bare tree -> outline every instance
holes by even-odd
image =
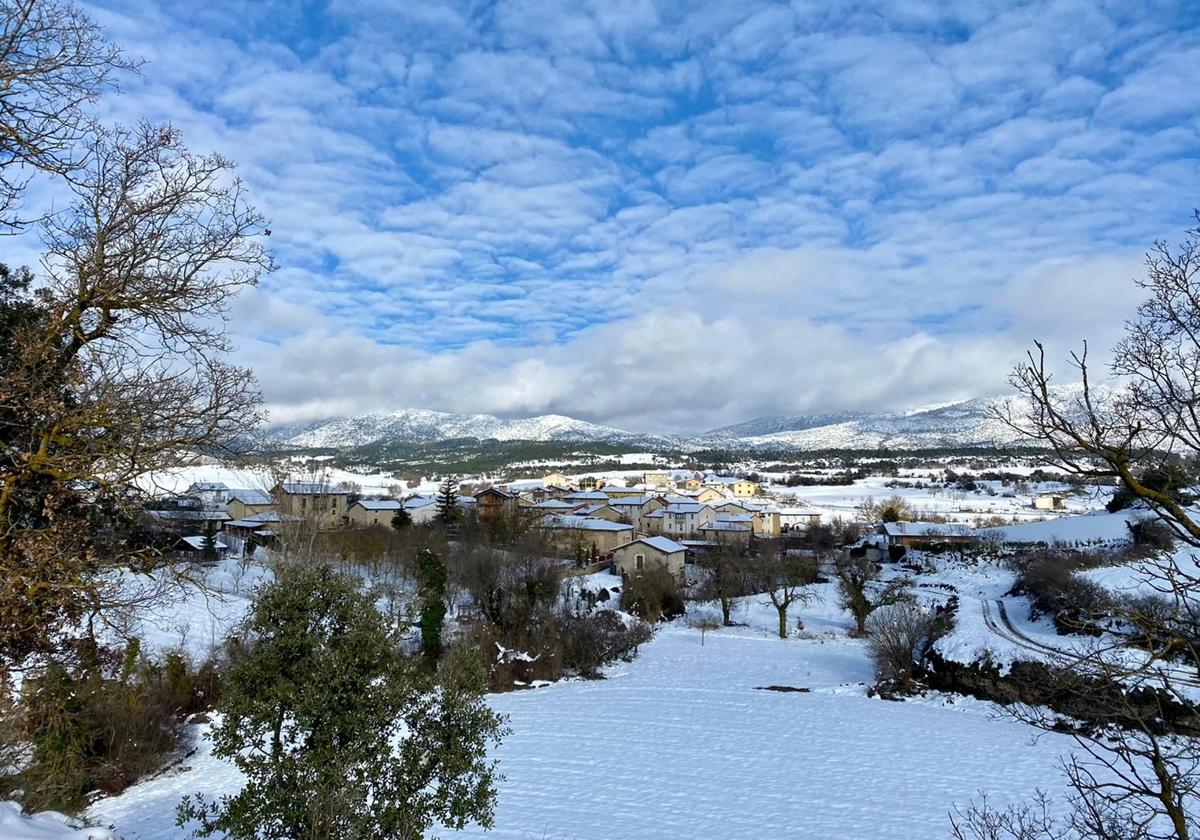
[[[708,549],[699,559],[698,564],[706,571],[706,575],[698,587],[697,597],[704,600],[713,600],[719,602],[723,626],[730,626],[732,609],[737,598],[747,594],[747,560],[742,549],[732,545],[722,543]]]
[[[1078,750],[1064,762],[1072,806],[1068,821],[1057,836],[1088,838],[1191,838],[1198,834],[1200,755],[1195,738],[1195,705],[1187,692],[1200,675],[1200,582],[1194,560],[1164,551],[1141,564],[1147,588],[1158,593],[1164,609],[1144,609],[1144,600],[1109,605],[1108,629],[1085,650],[1058,657],[1054,664],[1063,686],[1088,713],[1091,725],[1073,730]],[[1093,480],[1117,480],[1133,498],[1139,500],[1186,545],[1200,548],[1200,521],[1192,507],[1169,487],[1145,481],[1143,476],[1200,458],[1200,227],[1191,229],[1176,250],[1158,241],[1146,258],[1146,276],[1137,282],[1149,295],[1127,326],[1109,367],[1112,383],[1098,384],[1086,348],[1069,356],[1079,380],[1071,389],[1057,386],[1040,342],[1010,378],[1020,398],[996,411],[996,418],[1045,447],[1049,464]],[[1062,723],[1041,709],[1018,709],[1022,719],[1048,730]],[[996,836],[975,831],[972,837]]]
[[[912,582],[908,577],[895,578],[884,582],[879,582],[879,568],[865,557],[838,559],[834,566],[838,587],[839,605],[850,612],[854,618],[857,634],[861,636],[866,632],[866,623],[870,615],[878,608],[913,598],[909,589]]]
[[[6,662],[47,643],[56,626],[75,620],[94,598],[102,567],[135,563],[147,569],[159,556],[130,542],[123,533],[138,513],[137,480],[151,472],[188,464],[205,454],[229,451],[259,420],[259,396],[251,372],[228,364],[224,317],[229,300],[271,266],[261,240],[265,221],[246,201],[240,182],[230,178],[231,164],[217,155],[191,155],[171,127],[145,125],[95,134],[72,181],[73,205],[44,223],[43,285],[29,302],[36,314],[21,320],[2,339],[8,353],[0,394],[0,573],[0,661]]]
[[[106,41],[97,26],[74,3],[57,0],[0,0],[0,231],[11,232],[25,227],[18,214],[20,198],[33,172],[42,171],[60,175],[70,175],[81,163],[76,145],[96,128],[87,108],[104,90],[114,88],[116,73],[135,69],[139,63],[125,57],[119,48]]]
[[[788,613],[792,604],[804,604],[813,597],[807,587],[818,579],[818,564],[814,558],[789,554],[780,546],[769,546],[750,562],[749,575],[754,591],[765,593],[778,615],[778,633],[780,638],[788,638]]]

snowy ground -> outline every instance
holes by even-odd
[[[803,614],[808,638],[777,639],[770,634],[775,613],[753,598],[737,617],[752,626],[710,632],[702,647],[699,632],[680,623],[662,628],[634,662],[613,667],[603,681],[569,681],[534,690],[493,696],[490,702],[509,717],[513,731],[497,753],[503,774],[495,831],[467,830],[462,836],[502,840],[718,837],[722,838],[945,837],[947,810],[986,789],[998,805],[1025,799],[1037,788],[1061,790],[1055,760],[1071,741],[1056,735],[1031,742],[1034,731],[999,714],[988,703],[940,697],[899,703],[865,697],[872,672],[860,642],[846,637],[847,620],[825,599]],[[202,739],[197,752],[174,770],[96,804],[88,815],[98,823],[115,825],[126,840],[153,840],[183,836],[173,824],[174,807],[183,794],[203,790],[216,794],[236,789],[240,781],[229,766],[212,759]],[[809,693],[779,693],[757,689],[769,685],[804,687]]]

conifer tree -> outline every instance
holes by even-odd
[[[457,522],[461,512],[457,504],[458,485],[453,477],[447,476],[440,486],[437,501],[437,520],[447,527]]]
[[[391,527],[396,530],[403,530],[409,528],[413,523],[411,513],[402,505],[396,511],[391,520]]]

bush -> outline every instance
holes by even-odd
[[[587,678],[598,678],[600,667],[618,658],[625,657],[636,651],[637,647],[649,639],[651,634],[649,626],[640,621],[628,627],[618,614],[610,610],[602,610],[592,614],[565,613],[559,616],[558,623],[562,649],[562,662],[565,667]]]
[[[685,606],[682,595],[676,581],[664,567],[650,567],[638,576],[629,578],[623,589],[621,599],[621,609],[651,623],[674,618],[685,613]]]
[[[1095,566],[1098,558],[1081,554],[1068,554],[1064,552],[1044,552],[1026,561],[1019,578],[1017,588],[1024,591],[1031,599],[1035,614],[1049,615],[1061,632],[1094,632],[1094,623],[1113,609],[1113,600],[1106,590],[1091,581],[1076,574],[1075,569]]]
[[[196,668],[182,653],[172,652],[159,662],[141,659],[135,639],[120,663],[104,663],[74,672],[65,664],[55,660],[27,679],[22,697],[14,709],[16,724],[9,736],[29,744],[29,760],[16,778],[7,780],[5,787],[24,789],[23,806],[29,810],[76,811],[86,804],[88,794],[96,790],[113,795],[163,765],[183,740],[182,722],[193,713],[209,709],[220,695],[221,671],[216,660],[209,659]]]
[[[356,582],[322,566],[283,568],[259,594],[231,662],[219,710],[223,715],[212,731],[213,756],[231,761],[247,780],[238,793],[210,802],[202,796],[184,799],[177,811],[177,825],[197,821],[199,836],[219,834],[235,840],[271,840],[289,838],[380,837],[419,840],[435,821],[455,830],[474,820],[489,828],[495,794],[495,774],[486,752],[503,731],[502,721],[483,702],[487,666],[476,655],[452,648],[437,675],[402,654],[398,639]]]
[[[924,650],[930,639],[934,626],[934,617],[911,602],[900,602],[882,607],[871,614],[867,621],[867,649],[876,667],[877,675],[880,681],[889,681],[905,686],[911,683],[919,654],[923,656]]]

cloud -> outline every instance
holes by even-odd
[[[410,406],[511,414],[554,411],[651,430],[699,429],[762,414],[904,406],[995,392],[1029,341],[1110,343],[1136,301],[1139,254],[1157,237],[1174,240],[1190,220],[1190,184],[1199,183],[1200,21],[1153,6],[1133,14],[1079,0],[1038,0],[1025,4],[844,3],[804,7],[752,0],[701,5],[633,0],[565,4],[536,0],[402,4],[378,2],[161,5],[146,0],[97,0],[94,11],[117,39],[150,61],[144,74],[101,103],[107,119],[167,118],[182,127],[191,145],[232,156],[274,231],[272,244],[282,268],[238,304],[232,323],[243,360],[255,368],[276,418],[289,419]]]

